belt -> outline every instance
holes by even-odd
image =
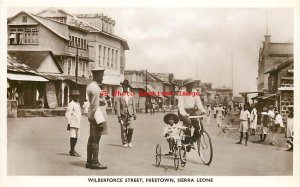
[[[240,121],[247,121],[249,120],[244,120],[240,119]]]

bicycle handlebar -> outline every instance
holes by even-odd
[[[195,119],[204,118],[206,116],[204,115],[201,115],[197,116],[190,116],[187,118],[191,119]]]

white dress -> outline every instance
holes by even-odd
[[[252,129],[256,129],[257,125],[257,110],[255,108],[251,111],[250,118],[250,128]]]

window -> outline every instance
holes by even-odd
[[[99,45],[99,49],[98,62],[100,68],[101,66],[101,47],[103,46]]]
[[[106,52],[106,47],[104,47],[103,50],[103,65],[105,68],[105,64]]]
[[[110,48],[108,48],[107,59],[107,67],[111,67],[109,66],[110,62]]]
[[[115,69],[118,69],[118,63],[117,58],[118,60],[118,50],[116,50],[115,59]]]
[[[67,74],[70,75],[71,73],[72,60],[70,57],[68,60],[67,70]]]
[[[114,65],[114,59],[113,61],[114,54],[114,49],[112,49],[111,54],[111,66],[113,69]]]
[[[85,78],[86,67],[86,63],[84,61],[82,70],[82,74]]]
[[[26,44],[38,44],[38,28],[30,28],[26,27],[28,28],[11,28],[9,34],[9,44],[13,45]]]
[[[22,21],[23,23],[27,23],[27,16],[22,16]]]

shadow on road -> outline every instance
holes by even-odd
[[[73,166],[82,167],[80,168],[85,167],[86,161],[77,161],[75,162],[71,162],[71,165]]]
[[[153,164],[151,165],[157,168],[160,168],[164,169],[165,172],[169,170],[169,169],[174,170],[175,170],[175,167],[174,166],[166,165],[162,165],[161,163],[159,167],[156,166],[158,165],[155,164]],[[178,170],[184,170],[182,168],[178,168]]]
[[[66,156],[71,156],[67,153],[57,153],[57,155]]]
[[[123,145],[117,144],[107,144],[105,145],[117,147],[122,147],[123,149]]]

